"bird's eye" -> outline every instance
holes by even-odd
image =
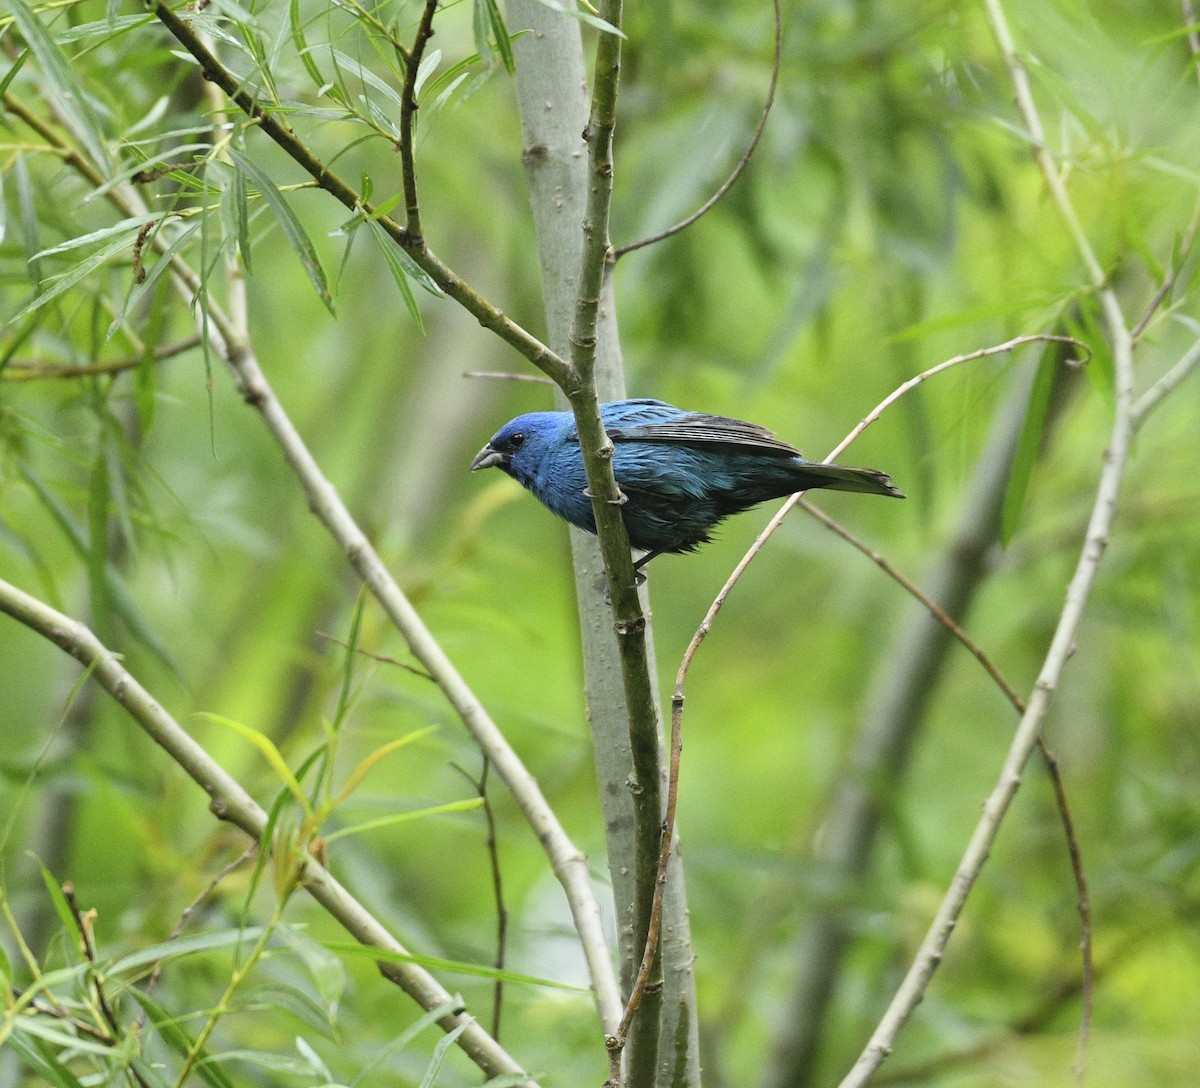
[[[509,443],[514,448],[520,448],[524,443],[526,437],[524,433],[519,432],[510,436]]]

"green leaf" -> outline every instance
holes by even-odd
[[[130,992],[145,1011],[151,1024],[171,1049],[181,1057],[185,1058],[190,1054],[196,1038],[160,1005],[142,991],[132,987]],[[195,1067],[196,1074],[213,1088],[234,1088],[233,1084],[221,1068],[204,1061],[207,1052],[201,1052],[201,1060]]]
[[[476,46],[483,57],[488,45],[486,34],[481,42],[478,23],[480,8],[486,13],[486,19],[506,70],[511,76],[515,71],[515,63],[510,38],[496,0],[476,0]]]
[[[343,664],[342,682],[331,728],[334,733],[338,732],[342,724],[349,705],[354,669],[357,659],[363,614],[366,601],[366,589],[365,584],[359,591],[353,616]]]
[[[155,222],[164,218],[160,212],[135,216],[123,220],[118,223],[63,242],[49,248],[41,250],[33,255],[34,260],[65,252],[116,236],[133,236],[145,224]]]
[[[52,905],[60,921],[70,935],[70,947],[74,957],[81,934],[74,914],[63,892],[59,883],[42,862],[35,857],[45,886]]]
[[[49,281],[52,285],[36,296],[6,322],[11,326],[17,324],[69,290],[122,250],[128,248],[129,240],[123,236],[93,254],[71,269]]]
[[[26,0],[8,0],[8,5],[17,26],[36,58],[56,105],[70,120],[73,133],[80,141],[102,173],[108,173],[112,164],[98,118],[81,84],[77,81],[75,70]]]
[[[551,10],[577,19],[581,22],[604,32],[614,34],[625,40],[626,35],[607,21],[588,11],[581,9],[575,4],[564,3],[560,0],[537,0],[544,6]]]
[[[474,810],[482,806],[484,799],[476,797],[417,810],[391,814],[338,830],[325,836],[326,843],[331,843],[341,838],[426,817]]]
[[[243,928],[229,929],[187,937],[183,937],[149,946],[114,960],[100,960],[99,965],[107,976],[112,976],[136,972],[143,968],[183,957],[219,950],[257,940],[263,934],[264,926],[252,926]],[[133,993],[137,996],[138,992],[134,988]]]
[[[370,1063],[361,1068],[349,1084],[349,1088],[354,1088],[363,1083],[374,1070],[382,1066],[396,1053],[405,1047],[422,1032],[446,1016],[454,1014],[462,1011],[462,1002],[456,999],[442,1004],[428,1011],[385,1047],[375,1054]]]
[[[260,731],[229,718],[208,712],[199,712],[196,716],[234,731],[253,745],[264,757],[288,790],[295,797],[307,817],[311,817],[313,813],[308,798],[278,749],[270,739]]]
[[[350,774],[338,795],[329,802],[327,807],[328,811],[332,811],[342,804],[358,787],[367,774],[378,762],[395,751],[436,731],[438,726],[429,726],[412,732],[382,745],[363,758]]]
[[[420,1084],[420,1088],[433,1088],[441,1067],[450,1048],[469,1025],[471,1021],[465,1021],[442,1037],[436,1045],[429,1065]]]
[[[1015,535],[1025,503],[1029,484],[1042,441],[1056,370],[1059,362],[1058,351],[1044,345],[1031,388],[1023,426],[1010,471],[1001,514],[1001,544],[1006,548]]]
[[[82,1088],[80,1082],[47,1046],[44,1042],[38,1039],[31,1039],[20,1033],[14,1033],[9,1037],[8,1041],[23,1062],[54,1088]]]
[[[331,1021],[336,1019],[338,1006],[347,982],[345,966],[333,952],[317,941],[295,928],[281,923],[276,930],[276,935],[303,963],[311,976],[324,1003]]]
[[[402,251],[377,221],[372,219],[367,221],[372,235],[380,247],[389,271],[399,290],[409,312],[423,335],[425,330],[405,269],[399,255]]]
[[[333,300],[318,256],[311,240],[283,195],[262,169],[249,158],[231,146],[230,151],[231,157],[253,182],[273,212],[287,240],[299,258],[319,297],[331,314],[335,312]]]
[[[437,970],[489,979],[556,989],[579,994],[587,994],[591,992],[589,988],[495,968],[436,957],[415,955],[348,942],[327,941],[322,943],[328,948],[343,955],[354,956],[380,962],[411,963]]]
[[[12,1021],[14,1031],[28,1033],[68,1051],[93,1054],[109,1058],[116,1057],[112,1047],[63,1030],[37,1016],[17,1016]]]

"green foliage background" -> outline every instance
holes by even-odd
[[[1026,333],[1067,327],[1096,351],[1042,450],[1012,542],[995,553],[967,626],[1021,690],[1032,686],[1076,558],[1111,417],[1111,379],[1093,300],[1017,126],[1008,75],[975,4],[827,2],[788,9],[779,97],[759,153],[726,201],[684,235],[619,262],[615,284],[631,393],[758,421],[819,456],[901,380],[945,358]],[[137,353],[129,329],[151,346],[192,336],[196,326],[161,278],[106,339],[133,288],[129,240],[71,289],[0,333],[0,575],[89,623],[210,751],[263,802],[281,783],[243,738],[193,714],[219,713],[268,734],[294,767],[321,742],[343,681],[345,650],[358,588],[256,416],[201,349],[115,377],[20,381],[29,363],[83,364]],[[866,889],[839,888],[813,859],[824,807],[871,689],[888,666],[906,599],[876,568],[800,513],[784,526],[733,594],[691,674],[680,807],[708,1082],[758,1084],[782,1020],[806,905],[839,896],[857,935],[826,1029],[817,1084],[840,1076],[861,1046],[932,915],[1006,749],[1014,715],[974,661],[956,650],[937,686],[911,769],[894,781],[873,875]],[[322,465],[606,880],[564,528],[508,480],[467,475],[469,456],[512,414],[549,405],[545,387],[462,377],[465,370],[522,370],[519,360],[452,304],[415,290],[425,332],[412,320],[379,248],[361,229],[343,262],[345,212],[320,192],[285,193],[333,286],[336,317],[323,305],[273,213],[252,200],[249,328],[261,363]],[[1089,1084],[1193,1085],[1200,1009],[1200,800],[1200,411],[1194,382],[1169,399],[1140,433],[1101,578],[1050,720],[1092,886],[1098,978]],[[206,814],[204,796],[50,645],[7,620],[0,627],[0,802],[4,896],[34,955],[51,967],[73,959],[33,857],[73,885],[109,956],[166,939],[185,907],[243,844]],[[1010,14],[1082,221],[1133,318],[1171,268],[1180,275],[1138,347],[1139,387],[1148,387],[1197,337],[1193,257],[1179,249],[1197,200],[1200,94],[1178,11],[1169,4],[1013,2]],[[994,1046],[916,1079],[917,1084],[1068,1084],[1080,1006],[1074,993],[1017,1027],[1079,969],[1076,900],[1049,786],[1033,767],[940,972],[886,1072],[985,1042]],[[718,185],[749,139],[770,72],[770,12],[762,3],[657,3],[629,10],[613,229],[618,245],[680,218]],[[539,285],[511,78],[480,63],[439,109],[424,101],[418,151],[426,235],[448,263],[517,320],[540,333]],[[911,496],[904,505],[833,494],[820,503],[914,576],[951,540],[987,429],[1038,354],[1029,350],[967,365],[924,386],[868,433],[845,460],[887,469]],[[305,959],[276,945],[217,1032],[218,1049],[260,1052],[222,1065],[234,1083],[323,1083],[292,1041],[301,1034],[345,1084],[419,1013],[364,960]],[[331,848],[332,867],[411,947],[430,955],[490,965],[496,934],[483,820],[478,810],[349,836]],[[83,2],[32,9],[66,55],[117,163],[199,138],[168,133],[207,123],[199,78],[134,4]],[[335,776],[390,739],[433,724],[438,730],[378,766],[328,828],[472,797],[480,757],[428,680],[383,662],[359,661]],[[115,213],[8,111],[0,135],[4,212],[0,289],[6,321],[99,246],[33,255],[116,222]],[[327,117],[290,39],[286,4],[213,5],[213,27],[257,26],[294,125],[346,178],[370,177],[377,201],[400,190],[395,149],[360,123]],[[494,785],[513,971],[585,985],[562,895],[504,790]],[[587,996],[509,983],[503,1041],[546,1084],[600,1083],[604,1053]],[[765,512],[731,522],[704,552],[653,564],[654,627],[664,685],[721,581],[766,520]],[[392,61],[348,9],[302,2],[307,31],[396,86]],[[171,962],[156,997],[175,1012],[211,1007],[230,975],[227,949]],[[271,915],[269,880],[247,906],[249,866],[224,880],[187,930],[217,933]],[[232,172],[216,165],[167,175],[143,188],[153,209],[197,209]],[[37,55],[8,81],[7,93],[41,115],[62,89]],[[431,1029],[370,1076],[373,1083],[420,1084],[437,1039]],[[475,50],[467,4],[438,15],[441,71]],[[281,187],[306,179],[250,129],[234,143]],[[360,646],[407,661],[399,638],[368,602]],[[186,252],[197,266],[213,263],[230,223],[215,210]],[[315,51],[328,79],[390,111],[387,96]],[[299,896],[285,917],[315,940],[343,938]],[[465,975],[448,980],[486,1023],[492,983]],[[28,38],[0,12],[4,71]],[[409,39],[419,8],[389,3],[380,15]],[[451,1054],[438,1084],[476,1083],[467,1061]],[[29,984],[10,927],[3,940],[19,984]],[[236,71],[251,70],[237,41],[220,46]],[[22,1083],[10,1049],[0,1079]]]

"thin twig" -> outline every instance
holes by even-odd
[[[244,83],[209,51],[183,17],[162,0],[148,0],[147,7],[198,63],[204,78],[217,84],[235,104],[317,184],[352,212],[374,220],[445,292],[478,320],[482,327],[494,332],[565,389],[575,378],[572,366],[478,293],[431,251],[423,239],[415,239],[390,216],[384,215],[313,153],[279,112],[261,105],[245,88]]]
[[[630,1018],[629,1006],[636,1008],[646,983],[655,952],[661,921],[666,870],[674,828],[673,794],[677,794],[685,681],[693,660],[728,596],[750,563],[800,499],[802,492],[789,498],[776,513],[739,562],[717,595],[688,644],[678,669],[672,703],[671,742],[671,764],[668,777],[667,814],[662,827],[658,868],[648,938],[653,935],[654,941],[647,940],[637,978],[627,1003],[623,1023]],[[932,367],[900,385],[859,422],[826,458],[826,462],[832,461],[900,398],[933,376],[965,362],[1011,351],[1029,342],[1046,341],[1070,343],[1087,353],[1087,346],[1073,337],[1048,334],[1033,334],[1015,338],[998,345],[957,356]]]
[[[355,647],[357,653],[371,660],[396,667],[427,680],[433,681],[434,679],[429,673],[424,670],[390,656],[370,651],[362,647]],[[346,649],[350,649],[349,643],[337,637],[318,630],[314,633],[319,637]]]
[[[1131,337],[1134,342],[1140,339],[1152,318],[1173,287],[1184,262],[1188,256],[1195,241],[1200,222],[1200,202],[1197,202],[1188,225],[1179,241],[1178,258],[1167,271],[1161,284],[1142,315],[1131,330]]]
[[[466,371],[462,373],[464,378],[503,380],[551,385],[555,384],[550,378],[542,376],[518,373],[483,371]]]
[[[86,364],[69,364],[41,363],[31,360],[13,360],[0,374],[0,380],[15,382],[27,382],[48,379],[69,379],[118,373],[140,367],[147,360],[141,355],[98,363]],[[155,349],[149,357],[157,362],[171,359],[200,345],[202,339],[196,334],[178,342]]]
[[[190,918],[203,902],[210,897],[222,881],[236,869],[257,853],[258,843],[253,843],[238,856],[222,867],[206,884],[193,900],[185,907],[165,943],[171,943],[180,937]],[[146,996],[151,995],[160,978],[166,961],[165,957],[156,963],[145,987]],[[144,1008],[139,1017],[139,1026],[145,1023],[147,1013]]]
[[[211,797],[210,809],[216,817],[241,828],[255,843],[261,841],[269,816],[121,664],[116,654],[103,645],[89,628],[0,579],[0,610],[50,641],[92,670],[92,675],[146,733]],[[410,957],[408,950],[310,854],[296,861],[303,864],[302,887],[361,944]],[[467,1055],[490,1076],[521,1073],[520,1065],[465,1011],[451,1011],[437,1021],[444,1031],[463,1029],[457,1040]],[[381,962],[380,969],[427,1009],[447,1007],[462,1008],[428,971],[413,962]],[[521,1080],[522,1088],[533,1088],[533,1079]]]
[[[1029,134],[1032,152],[1104,312],[1115,371],[1114,421],[1079,559],[1067,590],[1066,599],[1040,673],[997,780],[941,904],[913,962],[865,1049],[840,1088],[862,1088],[891,1051],[897,1034],[921,1000],[939,963],[969,894],[993,846],[1005,814],[1019,786],[1021,773],[1039,737],[1044,719],[1067,662],[1110,535],[1133,434],[1132,414],[1134,383],[1131,335],[1120,305],[1076,215],[1064,181],[1049,150],[1023,62],[1016,49],[999,0],[983,0],[988,19],[1012,78],[1019,111]],[[1081,1026],[1076,1076],[1081,1079],[1086,1026]]]
[[[406,213],[406,230],[412,245],[424,245],[416,178],[414,122],[418,104],[416,100],[416,80],[425,49],[434,32],[432,24],[439,0],[426,0],[411,52],[406,61],[400,113],[400,149]]]
[[[1040,734],[1037,741],[1054,793],[1076,888],[1077,906],[1081,922],[1081,967],[1080,990],[1082,1009],[1079,1044],[1081,1054],[1089,1035],[1092,1021],[1095,969],[1090,894],[1075,825],[1058,761]],[[947,612],[881,554],[805,498],[798,505],[866,556],[921,604],[981,665],[1004,694],[1019,716],[1026,713],[1026,702],[986,653]]]
[[[641,240],[618,247],[613,252],[614,262],[626,254],[662,241],[686,229],[697,221],[719,202],[738,180],[748,165],[761,139],[775,98],[782,61],[782,21],[780,0],[773,0],[774,18],[774,50],[772,70],[769,87],[756,128],[744,153],[727,179],[700,208],[683,220],[668,228]]]
[[[505,968],[509,914],[504,901],[502,874],[499,857],[496,819],[487,790],[490,763],[485,753],[480,778],[476,779],[457,763],[451,763],[452,767],[470,783],[481,799],[487,830],[485,845],[488,854],[497,919],[497,948],[494,965],[499,972]],[[493,990],[493,1013],[490,1034],[499,1042],[504,980],[497,976]]]
[[[1187,379],[1200,365],[1200,340],[1197,340],[1178,361],[1140,396],[1132,408],[1132,424],[1135,431],[1141,428],[1146,418],[1170,393]]]

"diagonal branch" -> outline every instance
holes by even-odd
[[[1005,814],[1019,786],[1021,773],[1040,735],[1043,722],[1069,657],[1115,520],[1118,496],[1132,442],[1134,378],[1131,335],[1118,301],[1076,215],[1062,177],[1046,143],[1043,126],[1032,96],[1025,64],[1017,52],[999,0],[983,0],[989,22],[1012,77],[1019,112],[1030,135],[1032,152],[1104,312],[1115,371],[1114,421],[1081,551],[1049,649],[999,776],[938,911],[904,979],[869,1042],[840,1088],[862,1088],[891,1051],[895,1038],[920,1001],[940,960],[972,886],[986,861]]]
[[[540,841],[564,890],[581,943],[602,1024],[609,1030],[620,1018],[621,998],[585,856],[571,841],[532,776],[477,697],[453,665],[359,527],[331,482],[325,477],[260,368],[251,346],[239,332],[239,325],[210,298],[205,307],[194,310],[212,349],[225,361],[243,398],[260,413],[301,485],[311,507],[380,604],[431,678],[435,681],[481,749],[491,761]],[[199,275],[178,252],[171,257],[172,276],[188,305],[201,295],[202,285]],[[145,213],[139,193],[125,184],[108,188],[105,196],[127,216]],[[75,149],[65,160],[97,188],[104,184],[103,174]],[[69,147],[58,133],[39,121],[39,134],[56,146]],[[157,233],[152,243],[161,251],[169,250],[172,239],[168,229]],[[29,113],[6,93],[3,104],[25,119]]]
[[[117,656],[97,639],[91,630],[0,579],[0,610],[44,637],[82,663],[153,741],[158,744],[211,797],[210,808],[216,816],[240,828],[255,841],[260,841],[268,822],[267,814],[120,663]],[[304,887],[359,943],[402,955],[409,954],[375,917],[312,857],[304,857]],[[522,1073],[521,1068],[466,1011],[455,1011],[437,1021],[445,1031],[462,1030],[457,1041],[476,1064],[490,1076]],[[414,963],[381,962],[379,969],[428,1010],[456,1001],[429,973]],[[533,1079],[521,1080],[522,1088],[534,1088]]]
[[[237,77],[216,58],[182,17],[161,0],[148,0],[147,7],[198,63],[204,78],[218,85],[243,112],[311,177],[318,187],[328,192],[349,210],[377,221],[384,230],[442,290],[476,318],[482,326],[494,332],[565,389],[574,379],[574,369],[548,347],[483,297],[437,257],[420,237],[414,237],[389,216],[383,215],[314,154],[285,120],[258,103]]]

